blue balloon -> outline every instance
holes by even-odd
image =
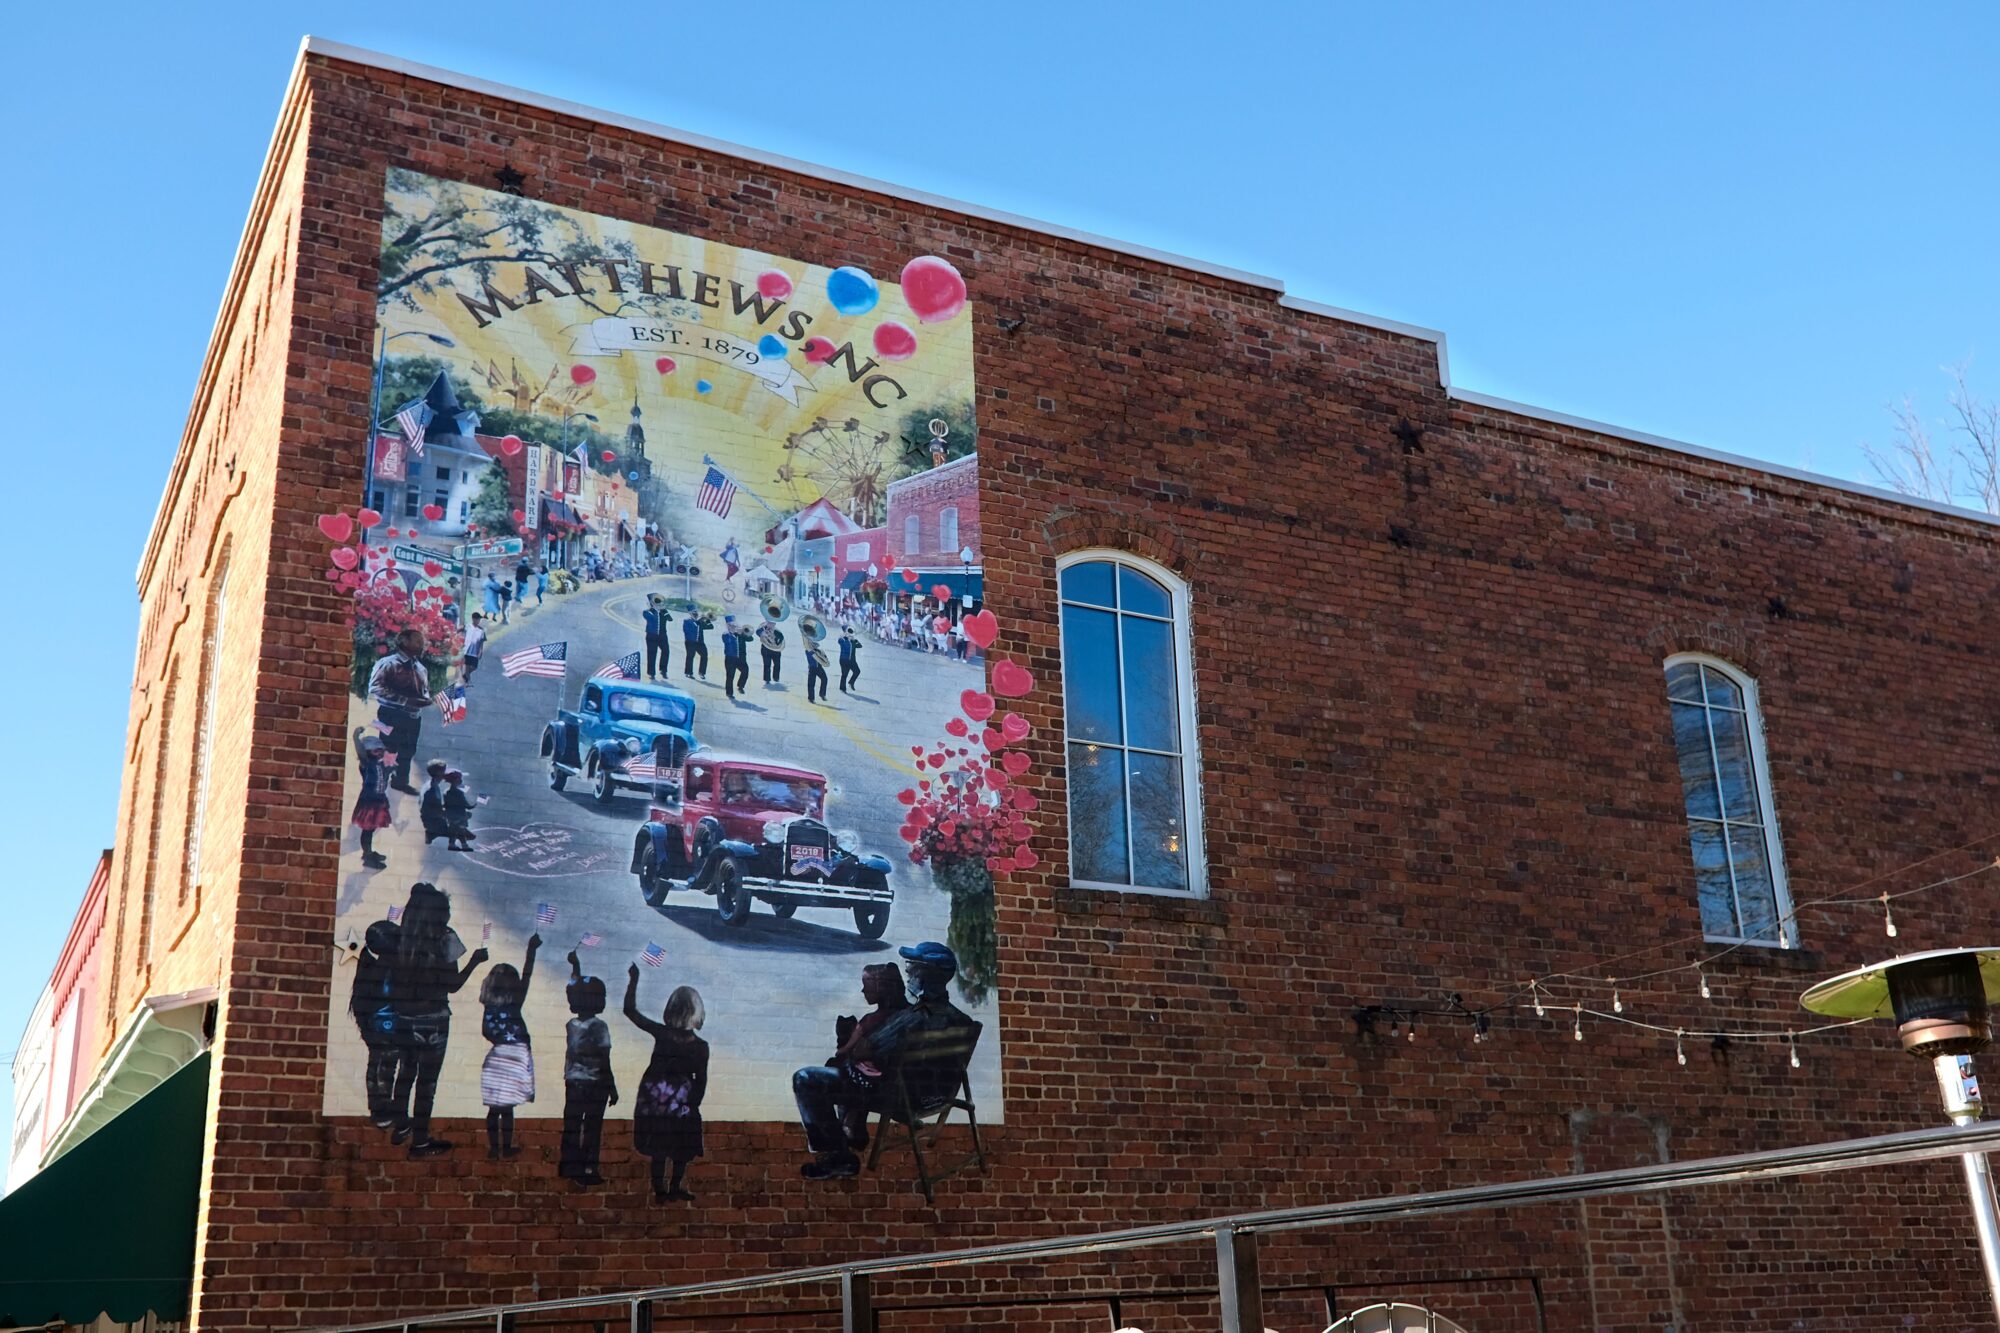
[[[710,392],[713,386],[710,382],[705,379],[699,379],[696,384],[697,392],[705,394]]]
[[[627,476],[629,481],[636,482],[640,480],[640,473],[636,470],[628,472]]]
[[[879,298],[879,288],[875,279],[859,267],[845,266],[833,271],[828,277],[826,287],[829,301],[840,314],[851,316],[864,314],[874,308]]]
[[[763,357],[778,358],[784,358],[788,349],[783,340],[773,334],[764,334],[758,342],[758,351]]]

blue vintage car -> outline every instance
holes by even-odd
[[[550,788],[561,792],[573,775],[588,781],[598,802],[607,804],[621,789],[642,792],[659,801],[678,801],[682,763],[695,744],[693,730],[696,703],[689,694],[663,685],[627,680],[593,678],[586,681],[575,709],[559,709],[555,720],[544,729],[540,754],[549,761]]]

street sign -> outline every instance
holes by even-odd
[[[463,576],[463,566],[451,555],[443,551],[407,543],[397,543],[391,547],[390,556],[400,565],[416,569],[428,562],[434,562],[441,566],[444,576]]]
[[[484,540],[459,546],[456,550],[459,559],[467,561],[520,556],[524,550],[523,540],[517,536]]]

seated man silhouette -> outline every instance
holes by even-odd
[[[954,953],[942,943],[926,942],[900,949],[912,1002],[842,1047],[840,1066],[811,1066],[794,1072],[793,1089],[808,1142],[816,1157],[801,1168],[803,1177],[816,1180],[848,1178],[857,1174],[861,1163],[850,1142],[847,1115],[880,1109],[879,1091],[847,1071],[850,1064],[880,1065],[893,1062],[913,1036],[970,1026],[975,1021],[951,1003],[948,992],[958,964]],[[941,1089],[918,1086],[906,1080],[912,1097],[921,1103]]]

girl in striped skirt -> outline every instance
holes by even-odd
[[[513,1142],[515,1106],[535,1100],[534,1068],[530,1039],[523,1010],[541,938],[537,933],[528,939],[524,964],[518,973],[511,964],[495,965],[482,984],[480,999],[484,1009],[482,1032],[491,1045],[482,1065],[480,1080],[482,1100],[487,1107],[488,1158],[512,1158],[520,1152]]]

